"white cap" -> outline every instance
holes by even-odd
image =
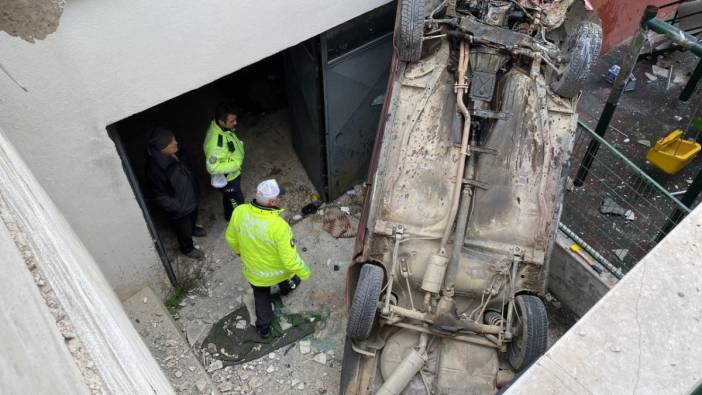
[[[257,187],[256,198],[258,202],[263,204],[267,204],[269,200],[278,197],[280,193],[280,188],[278,184],[275,179],[271,179],[260,182]]]

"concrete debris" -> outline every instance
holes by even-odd
[[[299,343],[300,349],[300,353],[303,354],[307,354],[311,352],[311,342],[308,340],[301,340]]]
[[[612,251],[619,260],[623,262],[629,251],[628,249],[613,249]]]
[[[318,354],[313,358],[315,362],[319,363],[323,365],[326,365],[327,361],[327,355],[323,352],[322,352]]]
[[[686,85],[689,80],[690,79],[681,74],[675,74],[675,76],[673,78],[673,84],[680,85]]]
[[[176,371],[174,375],[175,375],[176,378],[181,378],[183,376],[183,372],[179,370],[177,371]]]
[[[198,391],[198,392],[202,393],[207,389],[208,385],[208,383],[206,379],[199,379],[195,384]]]
[[[645,72],[645,75],[649,81],[650,82],[656,81],[657,79],[658,78],[654,75],[647,72]]]
[[[289,322],[284,318],[286,317],[281,317],[279,321],[280,326],[283,331],[285,331],[293,326]]]
[[[216,360],[209,365],[207,371],[209,372],[213,372],[219,370],[223,368],[223,362],[220,360]]]
[[[233,386],[232,383],[228,382],[223,382],[225,383],[221,383],[218,387],[221,392],[229,392],[233,390]]]
[[[247,326],[247,321],[245,320],[238,320],[235,325],[236,329],[245,329]]]
[[[303,218],[302,215],[298,214],[297,214],[292,217],[293,222],[294,221],[298,221],[302,219]]]
[[[270,365],[266,370],[266,372],[270,374],[271,373],[275,372],[276,369],[275,368],[273,365]]]
[[[304,390],[305,386],[304,387],[304,383],[300,383],[296,388],[299,390]]]
[[[146,304],[148,301],[148,297],[144,297],[143,299],[143,303]]]
[[[634,214],[632,211],[624,208],[613,200],[611,197],[606,197],[602,199],[602,203],[599,210],[603,214],[628,217]]]
[[[644,146],[649,148],[651,147],[651,143],[650,140],[642,139],[638,140],[637,139],[637,143]]]
[[[275,353],[276,352],[271,352],[270,354],[269,352],[268,358],[273,360],[277,359],[277,357]]]
[[[300,382],[300,380],[296,379],[292,379],[291,383],[291,387],[296,387]]]
[[[652,71],[655,76],[665,78],[667,79],[669,75],[670,71],[670,70],[666,68],[660,67],[657,65],[652,65]]]

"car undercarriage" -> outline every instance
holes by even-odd
[[[357,242],[359,252],[347,276],[349,312],[341,394],[493,394],[546,351],[548,320],[540,295],[545,293],[549,257],[555,235],[577,120],[575,109],[582,83],[599,52],[602,30],[593,20],[568,20],[572,8],[587,6],[579,1],[496,0],[442,1],[401,0],[398,5],[393,68],[386,100],[385,119],[379,131],[371,171],[371,185]]]

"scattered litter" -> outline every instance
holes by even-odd
[[[623,262],[629,251],[628,249],[613,249],[612,251],[619,260]]]
[[[181,378],[183,376],[183,372],[179,370],[177,371],[176,371],[174,375],[175,375],[176,378]]]
[[[327,361],[327,355],[323,352],[322,352],[318,354],[313,358],[315,362],[320,363],[318,364],[326,365]]]
[[[630,139],[628,138],[626,138],[622,141],[625,143],[629,143],[630,141]]]
[[[308,340],[303,340],[299,342],[300,349],[300,353],[303,354],[307,354],[311,352],[311,342]]]
[[[304,390],[305,386],[304,387],[304,383],[299,383],[297,387],[295,387],[299,390]]]
[[[270,352],[272,353],[269,353],[268,358],[270,359],[274,359],[272,360],[276,359],[276,355],[275,352]]]
[[[333,266],[333,270],[335,271],[339,271],[339,266],[340,265],[336,264],[334,265]]]
[[[693,179],[691,178],[689,178],[685,180],[688,185],[692,184],[693,183]]]
[[[351,238],[356,236],[356,229],[352,226],[348,215],[343,212],[339,207],[327,207],[323,216],[323,229],[335,238]]]
[[[645,72],[645,75],[649,81],[650,82],[656,81],[657,79],[658,78],[654,75],[647,72]]]
[[[651,143],[650,140],[642,139],[638,140],[637,139],[637,143],[641,145],[645,146],[649,148],[651,147]]]
[[[685,194],[688,191],[686,190],[683,190],[679,191],[671,192],[671,195],[676,196]]]
[[[676,114],[673,118],[677,121],[681,121],[683,118],[681,116],[677,115]]]
[[[296,379],[292,379],[291,386],[292,387],[296,387],[300,382],[300,380]]]
[[[657,66],[658,65],[652,65],[652,71],[655,76],[665,78],[667,79],[669,75],[669,69]]]
[[[575,186],[573,180],[570,176],[567,176],[566,183],[566,190],[571,192],[575,190]]]
[[[270,365],[266,370],[267,374],[268,372],[269,374],[274,372],[275,371],[275,367],[272,365]]]
[[[350,208],[346,206],[341,206],[340,209],[342,212],[348,215],[350,215],[351,211],[350,213]]]
[[[144,297],[143,302],[145,305],[148,301],[148,297]]]
[[[350,189],[346,191],[346,194],[351,197],[355,197],[357,194],[356,190],[354,188],[350,188]]]
[[[619,65],[613,65],[608,71],[607,75],[605,76],[605,80],[611,84],[614,83],[621,69]],[[635,90],[636,79],[634,75],[630,74],[625,84],[624,89],[625,92],[631,91]]]
[[[610,197],[605,197],[602,201],[601,205],[599,209],[602,214],[614,215],[619,216],[625,216],[630,215],[631,210],[627,210],[617,203]]]
[[[292,217],[292,218],[294,221],[298,221],[302,219],[303,217],[301,216],[303,215],[297,214]]]
[[[632,221],[636,219],[636,215],[635,214],[632,210],[628,210],[625,215],[626,220]]]

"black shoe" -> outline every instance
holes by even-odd
[[[289,294],[294,290],[296,289],[299,284],[300,284],[301,280],[298,275],[295,275],[285,283],[282,283],[285,285],[280,286],[280,295],[284,296]]]
[[[204,237],[208,234],[207,233],[203,226],[199,225],[195,225],[193,229],[192,235],[195,237]]]
[[[197,249],[195,249],[183,254],[192,259],[194,259],[200,261],[204,259],[205,256],[203,252]]]
[[[267,339],[270,338],[271,334],[271,332],[270,327],[267,327],[258,329],[257,328],[257,332],[259,336],[263,339]]]

